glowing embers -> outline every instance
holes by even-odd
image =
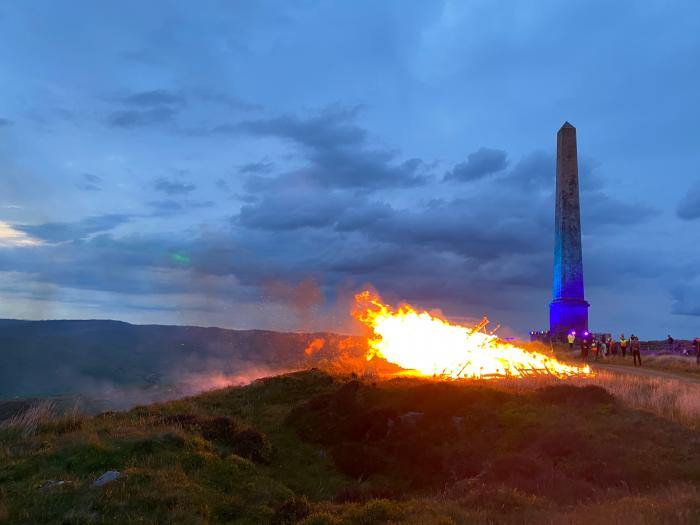
[[[424,311],[418,311],[409,305],[403,305],[396,309],[382,303],[379,297],[365,291],[356,295],[355,316],[373,331],[369,339],[370,350],[367,359],[378,356],[405,369],[424,375],[435,375],[453,378],[482,378],[512,376],[521,377],[536,374],[551,374],[561,377],[592,374],[588,365],[580,366],[564,364],[549,356],[525,350],[500,340],[494,335],[482,331],[487,322],[486,318],[476,328],[454,324]]]

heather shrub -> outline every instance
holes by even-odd
[[[229,443],[236,454],[249,459],[257,463],[268,463],[272,455],[272,447],[267,437],[262,433],[254,429],[251,428],[235,433]]]
[[[292,525],[296,524],[301,520],[310,515],[311,507],[307,498],[303,496],[295,496],[283,502],[276,510],[271,519],[271,525]]]
[[[318,513],[313,513],[298,523],[300,525],[341,525],[341,520],[334,516],[325,512]]]
[[[395,520],[401,517],[402,513],[400,505],[396,502],[384,499],[373,499],[360,506],[349,511],[345,517],[348,523],[355,525],[374,525],[385,524],[391,520]]]

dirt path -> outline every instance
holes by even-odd
[[[694,384],[700,384],[700,377],[680,372],[675,372],[643,367],[636,367],[618,364],[606,363],[597,363],[589,363],[593,369],[605,370],[613,372],[650,377],[673,379]]]

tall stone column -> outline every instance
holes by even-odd
[[[588,330],[588,311],[589,305],[584,298],[584,288],[582,256],[579,191],[576,134],[576,129],[566,121],[558,132],[557,139],[555,225],[554,261],[553,300],[550,305],[550,332],[555,337],[562,337],[572,330],[581,333]]]

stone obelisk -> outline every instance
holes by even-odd
[[[571,331],[575,331],[579,334],[588,330],[588,311],[589,305],[584,298],[584,287],[582,257],[579,190],[577,155],[576,129],[566,121],[557,133],[556,186],[554,262],[553,299],[550,305],[550,334],[556,338],[562,338]]]

